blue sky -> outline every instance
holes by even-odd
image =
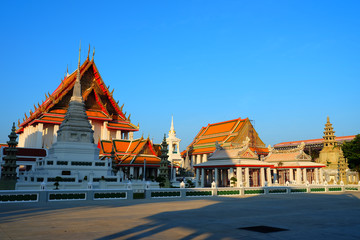
[[[81,60],[86,58],[89,44],[96,47],[95,62],[106,84],[115,89],[114,96],[120,104],[125,103],[124,111],[130,113],[133,124],[140,123],[140,131],[134,137],[149,136],[157,143],[170,128],[171,115],[173,115],[177,136],[182,139],[181,150],[190,143],[202,126],[241,117],[254,120],[256,129],[265,144],[322,137],[326,116],[330,116],[337,136],[359,134],[360,130],[359,91],[360,61],[360,1],[192,1],[91,1],[6,1],[1,3],[3,11],[0,17],[1,34],[0,41],[1,47],[0,62],[2,90],[0,96],[3,108],[0,120],[0,142],[6,142],[13,121],[20,119],[36,104],[45,98],[44,93],[51,92],[59,85],[68,65],[71,72],[76,70],[79,40],[82,44]]]

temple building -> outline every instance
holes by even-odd
[[[200,163],[195,165],[196,173],[196,181],[197,187],[210,187],[213,182],[215,183],[217,187],[227,187],[231,186],[231,180],[234,176],[236,179],[236,186],[239,187],[243,186],[248,187],[252,187],[265,186],[265,182],[271,183],[271,168],[273,164],[264,162],[259,160],[259,156],[254,152],[250,146],[251,139],[247,137],[242,144],[239,144],[235,147],[229,145],[224,147],[220,146],[220,144],[216,144],[214,152],[209,157],[206,162]]]
[[[323,184],[323,174],[322,170],[326,165],[318,163],[312,162],[311,156],[310,156],[304,152],[305,143],[301,143],[300,145],[295,148],[290,149],[286,150],[277,150],[269,146],[269,155],[265,157],[264,162],[269,163],[274,165],[272,173],[273,177],[273,182],[282,185],[287,183],[292,184]]]
[[[111,163],[108,159],[104,161],[99,159],[99,150],[94,141],[92,126],[89,122],[81,92],[80,71],[80,48],[79,51],[79,59],[78,68],[72,94],[69,101],[69,105],[65,113],[64,119],[61,123],[57,133],[56,142],[50,147],[48,156],[43,159],[37,161],[34,169],[25,173],[19,180],[16,185],[16,189],[39,189],[39,187],[47,188],[52,186],[54,182],[63,181],[62,185],[66,186],[66,188],[81,188],[83,179],[89,180],[91,183],[102,180],[115,181],[119,180],[116,176],[112,176],[112,167]]]
[[[97,143],[99,139],[103,140],[118,139],[133,139],[133,133],[139,130],[139,125],[136,126],[131,123],[130,116],[123,112],[123,105],[120,107],[113,97],[114,90],[110,91],[109,86],[106,86],[94,62],[94,52],[91,60],[89,59],[90,47],[87,58],[80,67],[80,73],[81,95],[84,101],[87,115],[93,130],[95,143]],[[58,129],[60,125],[64,120],[73,92],[77,77],[77,70],[70,74],[67,74],[53,93],[45,93],[45,101],[36,105],[34,103],[34,109],[29,111],[25,116],[22,122],[18,121],[19,147],[44,148],[49,148],[56,142]]]
[[[156,178],[158,175],[158,169],[160,166],[160,160],[159,156],[161,155],[160,150],[160,145],[155,145],[150,141],[149,137],[145,139],[142,137],[139,139],[129,140],[125,139],[117,140],[119,139],[105,140],[101,140],[100,145],[100,159],[106,159],[113,158],[114,160],[113,164],[118,172],[119,177],[124,180],[133,179],[147,180]]]
[[[260,187],[282,185],[323,184],[322,169],[326,165],[317,163],[311,162],[311,157],[303,152],[304,144],[299,145],[297,148],[289,150],[276,150],[269,146],[269,155],[259,160],[259,156],[250,148],[250,140],[247,136],[245,140],[242,144],[235,147],[228,146],[223,148],[218,144],[214,153],[210,155],[207,162],[201,163],[194,166],[196,170],[196,182],[198,187],[208,187],[215,183],[217,187],[241,186],[248,187]]]
[[[205,127],[202,127],[198,134],[196,136],[193,141],[188,147],[188,152],[185,151],[182,153],[184,157],[188,154],[193,166],[202,163],[207,162],[209,155],[216,150],[216,144],[218,144],[222,147],[233,147],[240,146],[242,142],[246,140],[246,137],[250,138],[249,145],[250,150],[257,154],[259,157],[268,155],[268,150],[263,142],[258,135],[251,122],[248,118],[243,119],[239,118],[223,122],[209,124]]]

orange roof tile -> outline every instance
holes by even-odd
[[[192,153],[192,154],[207,153],[212,152],[216,149],[215,145],[214,147],[200,148],[194,149]]]
[[[274,145],[274,147],[290,146],[295,145],[297,146],[303,142],[306,144],[322,144],[324,140],[325,139],[321,138],[319,139],[314,139],[304,140],[296,141],[282,142]],[[348,136],[345,136],[335,137],[335,140],[338,141],[350,141],[355,138],[356,135],[352,135]]]
[[[224,140],[226,140],[224,139],[228,136],[219,136],[221,137],[216,137],[204,139],[199,140],[196,144],[198,145],[208,143],[215,143],[216,141],[220,142]]]
[[[236,123],[237,123],[238,119],[234,120],[233,120],[225,122],[213,124],[210,124],[207,129],[203,135],[205,136],[206,135],[214,134],[228,132],[232,130]]]

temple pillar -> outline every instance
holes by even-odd
[[[104,121],[103,124],[103,126],[101,128],[101,140],[108,140],[108,131],[107,127],[108,121]]]
[[[234,168],[231,167],[229,170],[229,179],[227,180],[230,180],[231,183],[231,178],[234,177]]]
[[[201,170],[201,187],[204,188],[205,184],[205,170],[203,167]]]
[[[135,177],[134,176],[134,167],[130,167],[130,172],[129,173],[131,177]],[[133,176],[131,176],[131,175],[132,175]]]
[[[199,154],[200,155],[196,155],[196,164],[200,164],[201,162],[201,155]]]
[[[272,185],[271,176],[271,170],[268,166],[268,168],[266,168],[267,182],[269,187],[270,186]]]
[[[293,170],[292,168],[289,168],[289,174],[290,172],[289,176],[290,174],[289,179],[290,177],[289,182],[292,183],[294,181]]]
[[[274,177],[273,181],[275,182],[273,182],[275,185],[276,181],[278,181],[278,176],[277,169],[273,169],[273,173]]]
[[[204,154],[203,157],[203,162],[207,162],[207,154]]]
[[[37,148],[41,148],[42,146],[43,130],[43,123],[38,123],[36,127],[36,138],[35,147]]]
[[[260,181],[261,187],[264,187],[265,185],[265,176],[264,169],[262,166],[260,169]]]
[[[305,167],[303,170],[303,183],[306,184],[307,180],[307,172]]]
[[[116,133],[116,139],[121,139],[121,130],[117,130]]]
[[[250,186],[249,177],[249,167],[246,167],[245,170],[245,186],[248,187]]]
[[[215,179],[216,187],[220,186],[219,185],[219,179],[218,172],[218,168],[215,168],[214,171],[215,171],[214,176],[215,174]]]
[[[54,144],[57,140],[57,133],[59,129],[59,125],[54,125],[53,132],[53,139],[52,144]]]
[[[296,182],[297,184],[301,184],[301,170],[302,169],[298,168],[296,170]]]
[[[199,186],[199,179],[200,181],[199,177],[200,173],[200,169],[198,168],[196,168],[196,183],[195,187],[198,188]]]
[[[242,187],[240,186],[242,182],[242,169],[241,167],[237,167],[236,171],[237,183],[237,187]]]
[[[320,184],[323,184],[323,169],[321,168],[320,167],[319,172]]]
[[[319,170],[317,167],[315,170],[315,183],[319,184],[317,183],[321,182],[319,180]]]

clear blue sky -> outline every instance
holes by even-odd
[[[20,119],[36,104],[45,99],[44,93],[54,91],[66,71],[66,65],[71,72],[76,69],[79,41],[82,41],[82,61],[86,58],[89,43],[96,48],[95,61],[106,84],[115,89],[114,96],[120,104],[125,103],[124,111],[131,113],[133,123],[140,123],[140,131],[134,137],[151,135],[155,142],[160,142],[164,133],[169,132],[171,117],[173,113],[177,136],[182,139],[181,150],[190,143],[202,126],[212,123],[241,117],[255,120],[255,127],[265,144],[273,144],[284,141],[321,138],[328,114],[338,136],[358,134],[360,130],[359,92],[360,88],[360,1],[208,1],[164,1],[13,1],[2,1],[0,20],[1,31],[0,44],[1,94],[2,112],[0,120],[0,142],[6,142],[13,121]]]

